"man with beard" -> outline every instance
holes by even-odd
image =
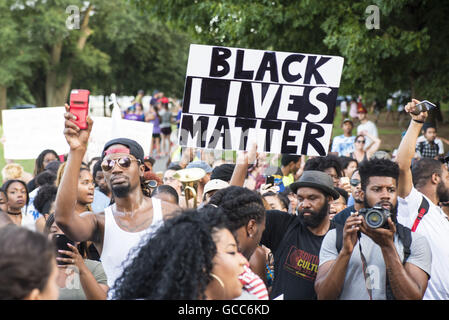
[[[123,269],[137,252],[136,248],[142,239],[152,235],[162,224],[166,220],[176,214],[179,207],[173,204],[157,199],[151,199],[143,183],[143,178],[145,167],[143,163],[144,155],[142,147],[134,140],[120,138],[109,141],[104,147],[102,154],[101,165],[105,180],[113,194],[115,203],[98,213],[86,212],[80,215],[75,214],[76,192],[80,167],[87,148],[87,144],[92,127],[93,122],[88,116],[88,129],[82,130],[71,121],[75,117],[69,111],[68,104],[66,106],[64,135],[70,147],[66,168],[58,189],[55,206],[55,219],[57,224],[69,238],[75,241],[92,241],[100,254],[102,263],[107,276],[109,287],[112,287],[115,281],[121,274]]]
[[[414,100],[406,105],[405,110],[412,118],[407,131],[398,149],[397,160],[400,169],[399,184],[399,200],[398,219],[401,223],[410,228],[416,233],[426,237],[431,248],[433,260],[432,267],[432,276],[423,299],[436,300],[449,300],[449,295],[449,224],[448,217],[438,205],[449,201],[449,174],[447,166],[438,160],[424,158],[416,161],[410,169],[411,162],[415,152],[414,147],[420,131],[427,116],[427,112],[422,112],[418,115],[412,114],[419,100]]]
[[[396,220],[397,208],[397,191],[399,172],[399,168],[397,164],[389,160],[383,159],[374,159],[369,161],[362,162],[359,168],[361,179],[361,185],[364,195],[365,208],[370,208],[378,206],[389,211],[391,215],[387,220],[387,224],[377,228],[369,227],[363,216],[356,212],[347,219],[343,229],[337,228],[331,231],[325,236],[319,255],[320,263],[315,284],[315,289],[319,299],[361,300],[410,299],[415,300],[422,299],[430,276],[431,262],[431,255],[426,238],[420,235],[408,231],[408,235],[412,237],[407,253],[401,234],[398,230],[407,231],[402,225],[398,224]],[[337,241],[338,237],[337,232],[341,232],[342,239],[341,250],[337,249],[338,245]]]
[[[311,170],[304,172],[299,180],[289,185],[290,189],[298,196],[298,215],[289,215],[282,211],[272,210],[267,210],[265,231],[262,236],[261,243],[272,250],[274,258],[274,279],[270,299],[281,296],[285,299],[305,299],[309,300],[316,299],[316,294],[314,290],[314,283],[319,263],[318,259],[321,243],[325,235],[333,226],[329,218],[329,202],[339,198],[340,194],[334,189],[332,178],[324,172]]]

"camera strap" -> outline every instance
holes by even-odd
[[[362,250],[361,243],[361,234],[359,230],[357,233],[358,238],[359,248],[362,263],[362,267],[365,280],[365,286],[367,290],[370,300],[372,300],[372,292],[371,283],[372,283],[370,275],[367,271],[367,262]]]

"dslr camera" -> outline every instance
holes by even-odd
[[[362,215],[364,218],[368,227],[375,229],[379,228],[383,228],[388,229],[388,219],[391,215],[390,211],[380,206],[375,206],[372,208],[363,208],[359,210],[359,215]]]

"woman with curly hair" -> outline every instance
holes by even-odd
[[[153,237],[143,243],[133,261],[124,270],[121,276],[116,281],[112,290],[112,299],[141,299],[162,300],[233,299],[240,296],[242,292],[242,284],[237,277],[243,272],[243,267],[247,261],[238,251],[235,239],[224,223],[222,214],[209,214],[211,210],[206,208],[201,210],[187,210],[180,215],[165,222],[164,226],[159,229]]]

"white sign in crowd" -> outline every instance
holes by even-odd
[[[179,144],[183,146],[221,150],[248,150],[251,143],[256,142],[260,151],[274,153],[301,154],[323,156],[327,154],[331,137],[337,95],[344,61],[343,57],[222,47],[191,44],[190,49],[186,77],[183,107],[179,136]]]
[[[2,110],[3,124],[4,159],[36,159],[41,152],[46,149],[51,149],[56,151],[60,155],[68,153],[69,149],[68,145],[63,134],[64,126],[64,119],[65,107],[51,107],[47,108],[41,108],[10,110]],[[124,137],[135,140],[140,143],[143,148],[146,156],[148,155],[151,143],[153,127],[151,123],[128,120],[121,119],[119,106],[115,106],[112,113],[112,117],[106,117],[92,116],[93,123],[94,122],[87,149],[86,156],[89,160],[96,156],[100,156],[105,143],[113,138]]]

